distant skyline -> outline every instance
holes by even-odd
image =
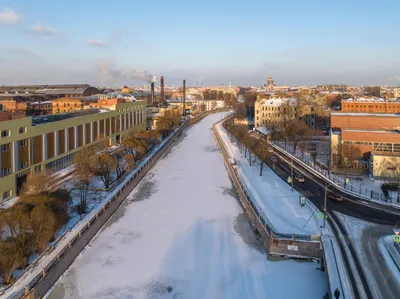
[[[185,77],[188,84],[213,85],[263,85],[270,75],[278,85],[328,84],[378,85],[400,85],[400,41],[398,37],[400,2],[395,0],[386,0],[368,3],[358,0],[346,1],[342,0],[330,1],[311,0],[305,1],[278,1],[262,0],[258,1],[226,0],[181,1],[173,0],[134,1],[122,0],[113,2],[102,0],[69,1],[39,0],[35,1],[19,0],[0,0],[0,84],[34,84],[87,83],[95,85],[143,85],[149,76],[154,75],[158,78],[163,74],[167,85],[179,85]]]

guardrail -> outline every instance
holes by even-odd
[[[51,248],[50,252],[46,251],[47,252],[40,257],[44,258],[48,253],[52,257],[45,261],[38,261],[36,267],[31,267],[30,270],[25,272],[28,277],[22,277],[18,280],[9,288],[3,293],[4,298],[17,299],[25,296],[29,298],[42,298],[82,250],[122,203],[133,189],[141,180],[181,133],[185,125],[181,125],[178,129],[169,136],[159,145],[155,149],[152,154],[146,157],[132,172],[127,175],[118,188],[110,192],[109,199],[103,202],[98,210],[92,212],[86,216],[87,221],[78,223],[71,232],[67,233],[62,240]],[[38,272],[33,278],[29,278],[29,273]],[[51,275],[48,273],[52,271]]]
[[[224,119],[213,125],[213,131],[223,156],[229,174],[239,195],[240,202],[244,210],[262,238],[267,250],[272,254],[284,256],[292,256],[304,258],[312,258],[321,259],[322,255],[320,240],[311,240],[311,235],[285,234],[275,232],[271,226],[262,216],[256,205],[252,202],[251,196],[245,189],[237,174],[237,170],[230,164],[229,159],[230,158],[226,150],[223,142],[216,127],[219,123],[227,119]],[[295,247],[297,251],[290,250]]]
[[[323,174],[317,171],[313,168],[298,158],[280,147],[272,142],[267,141],[269,145],[278,151],[291,159],[295,161],[317,177],[327,182],[342,192],[352,196],[356,197],[361,200],[367,202],[372,202],[384,206],[394,208],[400,210],[400,205],[392,204],[375,199],[344,188]]]

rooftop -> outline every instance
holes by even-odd
[[[344,102],[356,102],[375,103],[383,103],[387,102],[396,103],[400,103],[400,98],[393,98],[387,99],[387,100],[382,98],[376,97],[370,98],[363,97],[359,98],[351,98],[343,100],[341,101]]]
[[[397,114],[391,113],[367,113],[349,112],[342,112],[334,111],[336,112],[331,112],[331,117],[332,115],[337,116],[352,116],[363,117],[367,116],[378,117],[399,117],[400,119],[400,113],[395,113]]]
[[[91,109],[87,109],[74,111],[66,113],[54,114],[48,115],[44,115],[32,117],[32,126],[36,126],[44,124],[63,120],[67,119],[72,118],[89,115],[100,113],[108,111],[108,110],[92,108]]]

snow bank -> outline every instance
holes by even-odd
[[[270,168],[265,165],[262,176],[259,175],[259,161],[250,166],[247,158],[240,151],[235,143],[230,141],[228,134],[221,124],[217,124],[217,128],[224,143],[228,154],[237,161],[237,172],[246,190],[251,196],[263,217],[266,222],[271,224],[273,229],[276,233],[315,235],[320,234],[319,223],[315,209],[308,204],[302,208],[298,202],[301,194],[295,190],[291,191],[291,187],[273,172]]]
[[[212,124],[219,119],[219,115],[211,115],[189,129],[186,136],[164,156],[130,195],[128,199],[112,217],[104,228],[57,283],[47,298],[166,298],[199,298],[322,298],[327,291],[327,286],[324,273],[318,270],[315,263],[267,258],[262,246],[252,231],[237,200],[223,161],[213,138]]]

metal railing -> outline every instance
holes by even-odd
[[[35,286],[73,246],[84,234],[90,226],[94,224],[100,215],[108,209],[121,193],[134,179],[140,175],[148,164],[156,161],[152,161],[157,154],[164,149],[168,142],[172,141],[176,137],[183,131],[184,126],[182,125],[156,147],[151,154],[138,164],[138,166],[127,175],[121,185],[114,189],[111,193],[110,199],[102,202],[102,203],[98,210],[92,210],[91,214],[87,216],[87,221],[83,222],[81,221],[77,223],[73,229],[76,233],[69,235],[68,233],[64,235],[65,240],[60,239],[59,241],[65,243],[60,246],[57,244],[53,244],[51,252],[46,251],[46,253],[40,256],[42,258],[48,254],[54,255],[55,256],[39,269],[34,266],[28,269],[32,270],[23,272],[29,275],[29,272],[35,271],[39,273],[33,277],[26,283],[20,286],[17,290],[13,290],[14,285],[18,283],[18,279],[14,284],[4,291],[2,295],[6,298],[15,299],[20,298],[30,292]],[[37,266],[40,262],[39,260],[36,264]]]

